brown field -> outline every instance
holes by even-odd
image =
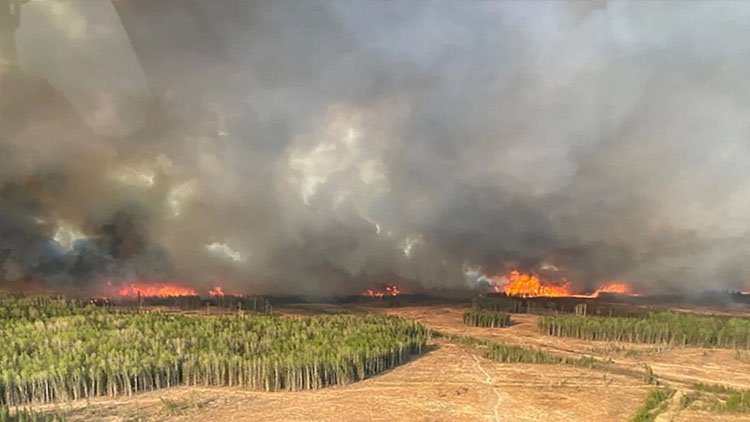
[[[506,364],[484,359],[476,348],[436,338],[427,354],[391,371],[353,385],[302,392],[253,392],[230,388],[208,388],[180,387],[115,399],[104,398],[53,406],[65,413],[68,421],[161,421],[452,421],[627,421],[642,404],[650,385],[635,377],[564,365]],[[695,382],[727,385],[739,388],[750,388],[750,358],[739,356],[732,350],[688,348],[669,348],[627,343],[592,342],[573,339],[542,336],[536,330],[537,315],[513,315],[515,324],[507,328],[474,328],[464,326],[461,319],[465,307],[436,305],[395,308],[340,307],[332,305],[286,307],[279,312],[290,315],[343,312],[383,312],[412,319],[441,332],[464,335],[549,350],[562,355],[611,358],[617,366],[641,370],[648,364],[660,382],[677,390],[668,410],[658,417],[658,421],[729,421],[750,420],[748,416],[680,409],[679,398]]]

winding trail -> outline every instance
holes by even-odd
[[[503,401],[503,397],[494,385],[494,381],[491,375],[482,367],[478,357],[472,353],[471,356],[475,363],[479,371],[484,374],[485,378],[484,383],[490,386],[490,387],[497,398],[495,405],[493,407],[493,412],[494,420],[497,422],[501,421],[499,411],[501,405]]]

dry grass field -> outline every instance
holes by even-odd
[[[641,369],[647,363],[659,378],[679,386],[700,382],[710,384],[722,384],[738,388],[750,388],[750,356],[747,352],[739,358],[734,350],[722,349],[687,348],[669,348],[653,345],[591,341],[540,335],[537,329],[538,315],[518,314],[512,317],[515,324],[510,327],[498,329],[467,327],[462,323],[461,316],[468,308],[454,307],[410,307],[387,309],[387,313],[418,321],[430,328],[446,333],[466,335],[495,340],[508,344],[518,344],[552,351],[558,354],[576,356],[585,355],[603,358],[611,358],[619,365]],[[745,355],[749,359],[741,359]]]
[[[52,406],[65,414],[68,421],[197,421],[557,421],[628,421],[642,404],[651,386],[636,377],[566,365],[519,364],[501,363],[483,358],[478,349],[442,338],[435,338],[427,354],[383,374],[352,385],[300,392],[253,392],[230,388],[177,387],[116,399],[104,398]],[[750,420],[749,416],[683,409],[679,401],[693,383],[721,384],[741,388],[750,388],[750,361],[732,350],[689,348],[667,348],[627,343],[595,342],[539,335],[536,326],[538,317],[534,315],[513,315],[514,325],[506,328],[477,328],[464,326],[461,316],[467,307],[441,305],[392,308],[339,307],[334,305],[288,307],[277,311],[291,316],[312,313],[363,312],[381,312],[414,320],[442,333],[468,336],[547,350],[560,355],[579,356],[584,355],[613,360],[616,366],[642,370],[645,364],[650,366],[659,381],[677,391],[668,404],[668,409],[657,417],[656,421],[729,421]]]

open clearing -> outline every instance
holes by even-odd
[[[621,343],[597,341],[587,341],[570,338],[546,336],[540,334],[537,329],[538,315],[516,314],[512,316],[514,323],[511,327],[497,329],[467,327],[462,323],[461,316],[469,307],[410,307],[406,308],[394,308],[384,311],[389,314],[415,320],[432,329],[447,333],[465,335],[494,340],[508,344],[516,344],[549,350],[558,354],[576,356],[585,355],[603,358],[611,358],[619,365],[641,369],[647,363],[653,370],[657,377],[668,382],[684,385],[700,382],[710,384],[721,384],[738,388],[750,388],[750,358],[739,360],[735,351],[726,349],[682,348],[668,348],[651,344]]]
[[[482,358],[478,349],[435,338],[427,354],[381,375],[351,385],[299,392],[255,392],[232,388],[176,387],[116,399],[100,398],[84,402],[46,406],[64,411],[69,421],[128,421],[132,420],[217,421],[512,421],[627,421],[641,405],[650,387],[638,378],[565,365],[546,365],[500,363]],[[467,307],[435,305],[395,308],[346,308],[347,312],[382,312],[418,321],[428,327],[445,333],[465,335],[534,347],[572,356],[586,355],[613,359],[618,366],[641,369],[648,363],[659,380],[680,391],[686,391],[690,384],[697,382],[728,385],[738,388],[750,388],[750,364],[733,350],[688,348],[671,349],[649,345],[584,341],[575,339],[542,336],[537,332],[535,315],[513,315],[514,325],[506,328],[474,328],[463,325],[461,317]],[[656,420],[691,421],[748,420],[747,416],[687,410],[672,406]],[[278,310],[289,315],[321,312],[335,313],[344,309],[326,305],[320,308],[311,306]]]

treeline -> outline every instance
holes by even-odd
[[[508,296],[501,294],[492,294],[494,295],[480,296],[472,299],[472,309],[512,313],[551,314],[575,314],[587,316],[601,316],[635,318],[644,318],[660,310],[652,308],[627,304],[604,303],[588,298],[564,297],[535,297],[527,298]]]
[[[559,364],[563,363],[567,364],[572,363],[568,358],[538,349],[533,349],[520,346],[495,343],[490,343],[484,351],[483,356],[489,359],[505,363],[523,363],[546,364]]]
[[[480,348],[482,356],[489,359],[504,363],[524,363],[547,364],[568,364],[573,362],[574,358],[567,358],[544,350],[515,345],[510,345],[496,342],[491,340],[481,339],[475,337],[436,332],[434,332],[435,337],[441,337],[454,342]]]
[[[96,305],[105,307],[109,306],[130,307],[155,306],[172,307],[187,310],[209,309],[213,307],[221,308],[239,312],[249,311],[263,313],[272,313],[272,308],[271,304],[267,298],[263,296],[253,295],[225,295],[212,297],[188,296],[152,297],[127,297],[108,299],[104,299],[95,301]]]
[[[465,325],[477,327],[506,327],[511,325],[511,317],[509,313],[485,310],[478,310],[472,309],[463,314],[463,321]]]
[[[62,316],[81,315],[88,315],[105,311],[110,313],[117,312],[133,312],[142,306],[161,306],[178,308],[182,310],[210,309],[211,307],[225,309],[240,313],[248,312],[267,313],[272,313],[272,305],[266,297],[254,295],[241,296],[229,295],[206,298],[195,296],[123,298],[105,299],[88,299],[81,297],[69,297],[61,295],[45,294],[28,295],[0,294],[0,320],[9,319],[43,320]]]
[[[521,306],[524,302],[519,299],[515,299],[504,295],[502,296],[480,296],[472,298],[472,304],[471,309],[476,310],[497,312],[516,313],[526,312],[525,306]]]
[[[572,337],[587,340],[596,340],[663,344],[689,346],[714,347],[750,349],[750,319],[740,318],[729,318],[672,312],[661,312],[642,319],[627,318],[585,317],[568,315],[562,316],[542,316],[539,321],[539,327],[542,333],[553,336]]]
[[[311,389],[354,382],[398,365],[423,351],[430,332],[417,323],[398,318],[373,315],[344,315],[291,318],[264,316],[242,317],[196,317],[161,314],[114,314],[100,313],[56,318],[44,321],[4,320],[0,329],[0,405],[16,406],[28,403],[46,403],[64,399],[78,399],[104,395],[126,395],[175,385],[236,386],[265,391]]]
[[[78,298],[69,298],[59,295],[24,295],[0,294],[0,320],[5,319],[19,319],[36,320],[52,318],[62,316],[89,314],[96,312],[95,307],[91,305],[88,301]]]
[[[597,359],[591,356],[582,356],[576,357],[559,355],[542,349],[535,349],[521,346],[490,342],[487,346],[482,355],[489,359],[504,363],[556,364],[562,364],[634,377],[639,379],[649,384],[658,384],[658,381],[650,367],[645,366],[643,371],[617,366],[610,360],[603,360]]]

